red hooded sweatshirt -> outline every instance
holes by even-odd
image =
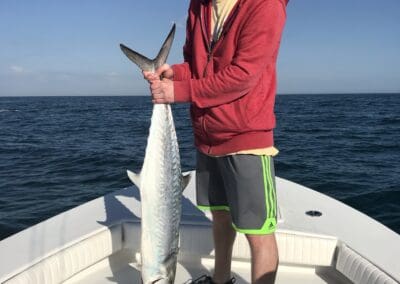
[[[273,129],[275,125],[274,107],[276,91],[276,63],[278,50],[286,16],[285,11],[287,0],[239,0],[225,22],[222,33],[217,42],[211,42],[211,0],[191,0],[187,24],[186,41],[184,47],[184,63],[172,66],[174,73],[174,93],[176,102],[191,102],[191,114],[196,146],[203,153],[213,155],[222,155],[250,149],[266,148],[273,145]]]

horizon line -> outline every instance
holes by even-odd
[[[0,98],[25,97],[145,97],[151,95],[146,95],[124,94],[73,94],[71,95],[0,95]],[[305,95],[359,95],[378,94],[376,95],[383,94],[385,95],[390,94],[400,94],[400,90],[398,91],[384,91],[376,92],[378,91],[364,92],[337,92],[339,93],[331,92],[313,92],[307,93],[303,92],[295,93],[277,93],[276,96],[282,96]]]

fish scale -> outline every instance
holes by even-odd
[[[154,104],[143,166],[139,175],[128,171],[129,178],[136,184],[140,191],[141,199],[141,273],[143,283],[173,283],[175,278],[179,239],[179,227],[181,212],[181,205],[182,191],[189,182],[190,176],[182,177],[178,143],[170,104]],[[165,63],[173,40],[175,29],[174,25],[156,58],[152,60],[122,45],[121,48],[125,55],[143,70],[152,72]]]
[[[176,258],[176,254],[178,250],[178,237],[181,195],[180,180],[181,175],[179,154],[177,140],[172,119],[168,114],[171,112],[170,105],[155,105],[153,109],[153,113],[146,155],[150,155],[150,159],[145,159],[142,171],[144,175],[150,174],[157,183],[153,183],[148,185],[142,183],[141,195],[142,197],[142,206],[149,204],[147,208],[142,208],[142,236],[152,236],[151,242],[144,242],[142,249],[142,259],[143,269],[149,266],[147,274],[156,275],[154,279],[163,274],[163,270],[175,270],[175,267],[168,267],[169,256]],[[153,222],[147,222],[146,215],[152,215]],[[159,173],[153,172],[156,168],[160,169]],[[158,166],[153,164],[158,162]]]

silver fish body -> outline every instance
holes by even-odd
[[[154,283],[160,284],[167,283],[173,283],[175,278],[177,259],[179,248],[179,226],[181,214],[181,200],[182,192],[189,181],[190,176],[182,177],[179,150],[172,112],[170,104],[154,104],[143,167],[139,175],[128,171],[128,176],[140,190],[141,200],[141,273],[143,284]],[[172,44],[175,28],[175,24],[156,58],[151,60],[121,44],[122,51],[136,64],[144,71],[154,71],[165,62]]]
[[[140,186],[142,211],[141,236],[141,244],[142,278],[144,283],[173,283],[176,267],[178,251],[179,231],[179,227],[181,212],[182,178],[178,145],[171,109],[170,105],[163,105],[154,105],[149,137],[143,167],[141,173]]]

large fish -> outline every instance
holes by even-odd
[[[189,181],[189,176],[182,176],[178,143],[170,104],[154,104],[144,161],[140,174],[136,174],[128,170],[128,175],[132,182],[139,188],[141,197],[141,273],[143,284],[154,283],[160,284],[167,283],[174,283],[177,261],[179,237],[179,226],[181,214],[181,200],[182,192]],[[165,63],[174,38],[175,29],[174,25],[155,59],[149,59],[121,44],[120,47],[127,57],[137,65],[141,70],[154,72],[159,67]]]

